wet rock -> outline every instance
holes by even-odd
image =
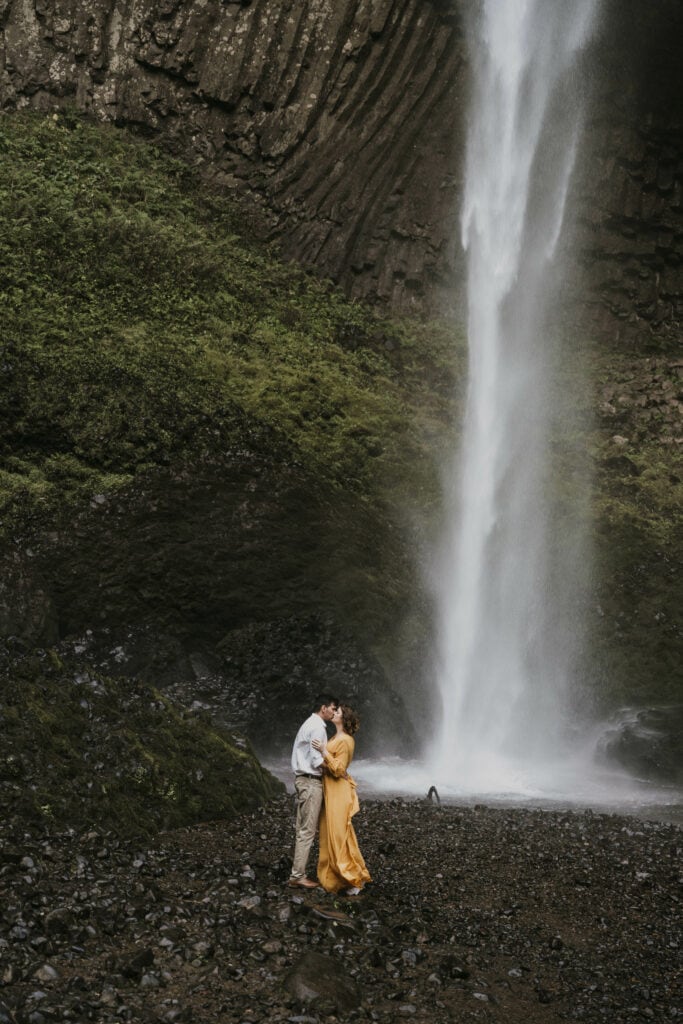
[[[613,720],[605,730],[601,742],[601,750],[604,757],[651,781],[683,782],[683,704],[661,707],[623,708],[613,716]]]
[[[232,821],[162,833],[144,849],[103,834],[86,841],[66,832],[50,834],[51,857],[41,854],[44,837],[27,837],[20,853],[41,864],[40,894],[19,875],[0,911],[0,956],[5,1006],[23,1024],[35,1013],[47,1022],[132,1020],[152,1024],[284,1021],[294,1017],[326,1018],[358,1013],[384,1024],[399,1020],[487,1020],[493,1024],[526,1024],[534,1012],[546,1024],[570,1020],[601,1021],[608,1003],[614,1020],[669,1019],[677,1000],[672,982],[680,959],[680,869],[683,835],[676,825],[594,813],[444,807],[433,815],[423,801],[363,802],[356,828],[375,881],[358,900],[342,903],[332,894],[291,894],[285,885],[290,865],[279,862],[279,852],[292,842],[291,801],[287,798]],[[262,854],[271,868],[257,869],[246,894],[259,896],[259,916],[239,905],[246,887],[229,883]],[[68,931],[53,930],[49,959],[32,944],[44,935],[47,916],[62,909],[74,918]],[[33,973],[47,962],[59,972],[56,980],[40,983]],[[380,849],[388,840],[396,843],[390,862],[383,862]],[[26,942],[11,942],[9,932],[18,926],[28,933]],[[22,834],[15,823],[0,822],[0,833]],[[112,938],[100,923],[110,922],[118,952],[109,953]],[[111,857],[100,861],[95,853],[106,846]],[[348,1010],[337,998],[349,991]],[[575,882],[590,879],[590,889]]]
[[[155,955],[151,948],[146,948],[130,956],[121,958],[119,962],[119,968],[122,975],[126,978],[132,979],[137,981],[141,980],[145,968],[149,967],[154,963]]]
[[[140,987],[144,989],[157,988],[161,985],[160,979],[155,974],[147,973],[142,976],[140,983]]]
[[[15,1024],[16,1019],[12,1012],[4,1001],[0,1000],[0,1024]]]
[[[45,915],[44,923],[47,935],[68,934],[74,923],[74,917],[72,911],[67,908],[56,908]]]
[[[353,1010],[360,1004],[361,996],[358,986],[348,975],[343,966],[330,957],[312,951],[305,954],[294,966],[285,981],[285,987],[296,998],[304,1002],[322,999],[331,999],[340,1010]]]
[[[49,964],[42,964],[34,973],[35,979],[45,984],[52,983],[58,980],[60,976],[57,970]]]

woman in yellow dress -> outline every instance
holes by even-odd
[[[332,892],[342,892],[348,895],[357,895],[365,883],[372,880],[359,849],[351,818],[360,810],[355,782],[347,771],[353,756],[355,745],[354,736],[360,724],[359,716],[350,706],[341,704],[331,720],[337,729],[336,734],[326,745],[314,739],[313,744],[323,756],[323,786],[324,798],[319,827],[319,847],[318,880],[325,890]]]

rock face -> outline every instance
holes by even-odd
[[[82,656],[87,653],[86,644],[64,644],[59,650],[27,652],[22,641],[0,642],[0,713],[3,731],[3,750],[0,760],[0,817],[6,822],[14,815],[41,828],[59,823],[79,827],[100,823],[123,834],[137,835],[217,817],[232,817],[282,793],[282,785],[258,764],[246,740],[165,699],[158,691],[138,679],[106,677]],[[64,924],[63,919],[52,922],[57,930]]]
[[[0,562],[0,636],[16,636],[28,641],[49,644],[57,640],[58,632],[56,611],[44,579],[32,567],[30,557],[22,558],[15,553],[6,555]]]
[[[249,734],[270,757],[287,747],[315,692],[328,689],[360,706],[364,747],[406,734],[407,713],[396,694],[414,689],[412,667],[421,645],[420,610],[411,613],[416,572],[402,519],[386,495],[429,492],[430,474],[420,434],[406,426],[412,380],[419,396],[426,386],[406,368],[406,384],[395,368],[402,356],[374,316],[254,243],[223,242],[233,229],[234,210],[181,165],[126,134],[67,115],[6,117],[0,123],[0,176],[32,204],[34,232],[0,189],[0,235],[16,259],[3,265],[3,292],[21,296],[16,317],[6,302],[0,368],[0,444],[4,456],[0,484],[0,634],[40,647],[75,643],[90,670],[144,681],[215,712],[224,724]],[[82,163],[88,152],[103,194],[90,179],[87,224],[72,232],[82,212]],[[139,217],[143,225],[132,248],[108,227]],[[84,269],[106,268],[107,281],[89,277],[86,293],[72,291],[69,260],[80,282]],[[40,227],[56,223],[45,210],[57,209],[56,236],[46,240]],[[201,265],[181,259],[187,235]],[[47,336],[65,340],[60,350],[41,351]],[[424,366],[430,332],[417,329]],[[36,303],[23,298],[41,274]],[[59,327],[60,311],[69,311],[65,331]],[[118,214],[110,190],[124,202]]]
[[[639,708],[623,708],[619,710],[606,730],[600,744],[601,751],[608,761],[614,761],[640,778],[656,782],[676,780],[680,784],[683,780],[683,705],[661,707]]]
[[[460,0],[297,0],[241,2],[166,0],[143,4],[121,0],[91,0],[78,4],[48,0],[2,0],[0,14],[4,51],[0,82],[0,101],[5,109],[28,106],[44,110],[71,105],[103,119],[134,126],[203,166],[207,176],[255,201],[267,233],[279,239],[286,253],[340,282],[350,295],[370,297],[400,311],[458,307],[461,257],[456,240],[466,83]],[[583,224],[579,240],[594,321],[608,336],[666,337],[674,333],[681,317],[681,170],[678,160],[682,121],[676,46],[683,24],[681,0],[664,0],[655,6],[612,0],[606,7],[594,66],[602,68],[601,82],[593,84],[587,160],[577,186]]]
[[[363,719],[362,752],[415,748],[416,736],[394,680],[372,653],[373,633],[385,635],[387,622],[400,617],[391,597],[371,583],[372,577],[387,578],[384,559],[399,567],[402,559],[394,544],[376,541],[380,526],[353,495],[345,496],[264,455],[244,450],[178,467],[105,499],[69,522],[64,531],[38,540],[30,565],[44,586],[27,594],[33,606],[19,605],[15,615],[28,642],[51,643],[59,637],[74,638],[82,657],[109,675],[145,679],[182,704],[206,711],[225,728],[246,734],[262,756],[273,759],[290,754],[291,740],[315,693],[328,691],[354,704]],[[45,636],[47,612],[40,603],[50,600],[52,634]],[[33,605],[44,614],[34,626]],[[20,632],[12,619],[6,633]],[[364,564],[365,573],[348,569]]]
[[[683,137],[683,93],[680,88],[679,41],[683,32],[683,4],[678,0],[666,0],[655,7],[630,0],[619,5],[612,0],[605,8],[596,64],[601,68],[587,127],[586,156],[579,179],[580,224],[578,241],[597,332],[615,341],[625,339],[647,344],[654,338],[672,342],[678,338],[683,312],[683,265],[680,258],[683,235],[683,167],[680,154]]]
[[[116,0],[94,0],[81,5],[4,3],[5,66],[0,89],[2,105],[47,109],[69,103],[105,119],[136,126],[171,143],[182,154],[200,162],[217,182],[240,190],[258,202],[269,230],[281,239],[286,252],[342,282],[353,295],[374,295],[399,308],[411,308],[453,276],[447,251],[451,234],[442,227],[454,221],[453,121],[462,84],[456,18],[450,5],[410,0],[356,0],[271,3],[171,2],[132,4]]]

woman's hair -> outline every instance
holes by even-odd
[[[341,704],[342,720],[343,728],[348,734],[352,736],[358,731],[360,724],[360,718],[356,711],[349,705],[345,704]]]

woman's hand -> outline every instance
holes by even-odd
[[[324,752],[326,745],[321,741],[317,739],[313,739],[311,742],[312,747],[318,751],[322,753]]]

